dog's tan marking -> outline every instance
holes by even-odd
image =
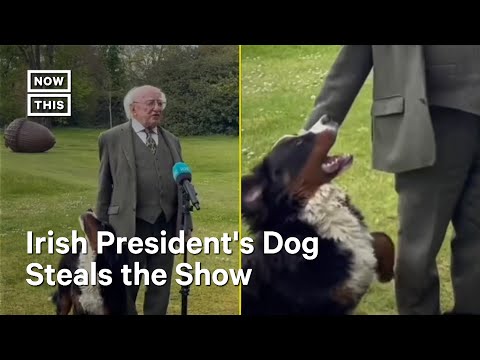
[[[103,315],[110,315],[110,313],[109,309],[105,306],[103,306]]]
[[[374,253],[378,263],[376,268],[378,280],[381,282],[388,282],[393,279],[394,275],[395,250],[393,242],[389,236],[382,232],[372,232],[371,234],[374,239],[373,245],[374,249]]]
[[[58,310],[58,315],[68,315],[71,309],[73,304],[72,300],[70,296],[63,296],[59,295],[59,302],[58,306],[59,312]]]
[[[72,302],[73,306],[74,314],[79,314],[83,312],[83,308],[81,305],[79,297],[75,295],[75,296],[72,297]]]
[[[336,136],[335,132],[327,130],[316,135],[314,148],[301,172],[293,183],[290,189],[290,192],[295,199],[302,200],[306,200],[313,196],[319,187],[329,181],[328,177],[321,169],[321,165],[326,159],[330,149],[334,144]]]
[[[355,294],[355,292],[350,288],[346,286],[342,286],[337,288],[333,291],[332,298],[334,301],[342,305],[346,306],[350,306],[355,304],[357,300]]]
[[[97,251],[97,244],[98,240],[97,238],[98,224],[98,220],[90,213],[85,213],[82,218],[83,222],[84,231],[90,244],[91,249],[96,253]]]

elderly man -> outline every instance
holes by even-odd
[[[373,168],[394,174],[396,191],[399,197],[399,234],[395,282],[398,313],[404,315],[440,315],[440,282],[436,261],[450,221],[456,231],[451,246],[451,271],[454,299],[452,314],[480,314],[480,267],[478,263],[480,250],[480,45],[344,45],[331,69],[315,102],[315,107],[306,124],[307,129],[315,124],[323,114],[328,114],[341,125],[369,73],[373,68],[372,139]]]
[[[124,99],[124,108],[128,121],[102,133],[99,138],[100,167],[99,174],[99,187],[96,210],[99,218],[110,223],[116,231],[116,235],[131,238],[135,236],[144,240],[151,236],[159,238],[163,235],[169,238],[177,234],[176,222],[179,209],[177,186],[172,176],[172,168],[176,162],[181,161],[181,147],[178,138],[164,129],[161,125],[166,104],[165,94],[158,88],[149,85],[145,85],[129,90]],[[150,282],[146,289],[143,313],[161,315],[167,314],[174,258],[174,254],[148,254],[143,251],[139,254],[130,254],[130,269],[134,269],[134,263],[138,262],[141,268],[147,269],[150,275],[157,268],[165,270],[168,282],[161,286],[156,286]],[[137,314],[136,302],[139,286],[131,284],[129,314]],[[135,280],[131,273],[128,280]]]

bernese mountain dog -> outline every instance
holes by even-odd
[[[101,254],[97,254],[97,231],[109,231],[116,237],[114,229],[110,224],[100,221],[92,210],[89,209],[79,217],[81,227],[86,237],[88,248],[87,254],[69,252],[61,257],[58,269],[68,269],[73,275],[77,269],[85,269],[90,274],[92,261],[96,263],[96,276],[98,281],[98,272],[102,269],[110,269],[111,284],[104,286],[97,281],[96,285],[91,284],[78,286],[72,281],[70,285],[62,285],[58,284],[57,289],[51,298],[56,308],[56,315],[67,315],[71,312],[75,315],[127,315],[127,289],[123,281],[121,270],[124,265],[128,265],[128,254],[124,250],[120,255],[116,251],[116,246],[105,247]]]
[[[352,155],[332,156],[328,153],[336,141],[338,124],[325,115],[308,131],[280,139],[251,173],[242,177],[242,216],[254,238],[254,251],[249,255],[242,255],[242,268],[252,270],[250,282],[242,287],[242,315],[352,315],[374,280],[388,282],[393,279],[395,250],[391,238],[383,232],[370,232],[360,211],[352,205],[348,195],[331,182],[352,165],[353,159]],[[318,255],[313,259],[307,259],[299,252],[295,254],[288,253],[285,249],[276,253],[264,254],[265,231],[273,231],[279,234],[283,240],[293,237],[302,240],[308,237],[318,238]]]

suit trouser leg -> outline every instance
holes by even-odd
[[[451,269],[454,298],[453,313],[480,314],[480,130],[478,130],[477,141],[477,151],[462,194],[454,214],[452,221],[455,232],[451,245]],[[478,120],[480,125],[480,116]]]
[[[133,282],[135,279],[133,272],[135,268],[135,263],[138,263],[139,270],[146,268],[147,255],[144,251],[138,254],[129,253],[129,268],[132,270],[129,277],[133,284],[128,287],[129,298],[128,305],[128,313],[131,315],[137,315],[136,301],[140,285],[144,282],[143,276],[138,276],[139,281],[136,286]],[[146,222],[136,218],[136,232],[135,236],[141,238],[139,239],[145,240],[148,236],[152,236],[152,225]]]
[[[396,297],[399,314],[440,314],[439,281],[436,258],[443,242],[449,222],[454,218],[462,195],[471,193],[464,190],[478,145],[480,121],[476,116],[451,109],[432,108],[431,112],[436,141],[436,163],[430,167],[397,174],[395,178],[395,187],[399,197],[398,209],[399,213],[399,233],[395,281]],[[463,266],[456,265],[457,273]]]
[[[170,289],[173,272],[174,254],[170,253],[167,248],[167,254],[162,254],[160,251],[155,254],[149,254],[143,251],[139,254],[130,254],[130,259],[129,266],[133,271],[135,262],[139,262],[139,268],[147,270],[150,277],[149,281],[149,285],[146,285],[146,289],[143,309],[145,315],[166,315],[170,298]],[[174,235],[175,227],[175,221],[166,222],[162,214],[154,225],[139,219],[136,222],[136,236],[140,238],[144,241],[149,237],[156,237],[159,241],[162,236],[161,231],[166,230],[166,237],[167,241]],[[129,287],[129,314],[137,314],[136,305],[136,301],[139,289],[139,285],[133,285]],[[166,274],[166,283],[160,286],[154,285],[151,281],[151,274],[157,269],[164,269]],[[140,278],[139,284],[145,283],[144,279]]]
[[[147,255],[147,268],[150,274],[157,269],[162,269],[166,272],[165,284],[158,286],[152,283],[146,286],[144,306],[144,315],[166,315],[170,299],[171,282],[173,274],[174,254],[168,251],[163,255],[160,251],[156,254]],[[164,217],[162,214],[158,221],[153,225],[156,238],[160,239],[162,230],[166,231],[166,236],[167,242],[174,234],[174,221],[166,222]]]

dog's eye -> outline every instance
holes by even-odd
[[[296,139],[295,145],[298,146],[302,144],[303,143],[303,139],[298,139],[297,141]]]
[[[279,169],[275,169],[272,174],[272,178],[274,179],[278,179],[281,178],[282,174],[282,171]]]

